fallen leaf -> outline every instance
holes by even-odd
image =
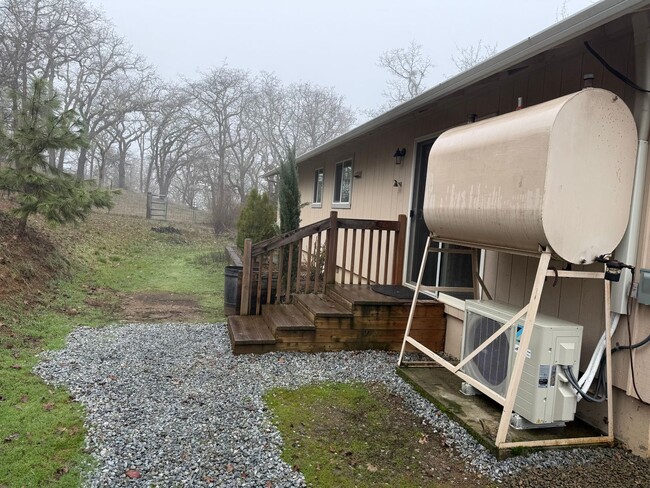
[[[426,434],[421,434],[421,436],[419,440],[417,441],[421,444],[425,444],[429,442],[428,439],[428,435]]]
[[[27,395],[23,395],[22,397],[21,395],[20,402],[23,403],[27,403],[29,401],[29,397]]]
[[[286,359],[285,361],[284,357],[280,357],[278,361],[278,363],[282,364],[286,363]]]
[[[54,410],[55,404],[53,403],[49,402],[42,405],[42,408],[47,411],[51,411],[53,408]]]
[[[245,479],[246,477],[247,479],[248,474],[247,476],[246,472],[242,472],[241,475],[241,477]]]
[[[378,471],[378,468],[375,466],[369,463],[367,465],[367,470],[374,473]]]
[[[273,485],[271,481],[266,481],[265,486],[265,488],[273,488]]]
[[[226,471],[229,473],[233,472],[234,471],[234,467],[233,465],[229,463],[226,467]]]
[[[17,440],[20,436],[20,434],[18,433],[14,433],[4,438],[4,442],[11,442]]]
[[[22,365],[18,364],[14,364],[10,366],[10,368],[18,370],[22,369]]]
[[[300,466],[296,464],[295,463],[292,467],[292,471],[296,472],[300,472]]]
[[[131,479],[137,479],[141,478],[141,473],[138,471],[134,469],[130,469],[125,472],[125,474],[126,476]]]
[[[202,480],[208,483],[214,483],[216,479],[209,476],[204,476]]]

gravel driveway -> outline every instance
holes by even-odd
[[[580,449],[544,452],[499,462],[460,427],[442,415],[395,374],[397,354],[375,351],[309,354],[292,353],[232,356],[225,324],[128,324],[95,329],[82,327],[70,334],[65,350],[45,352],[34,371],[49,383],[67,386],[77,400],[86,406],[88,435],[87,446],[97,463],[87,475],[86,485],[94,487],[147,486],[219,486],[284,487],[305,486],[304,479],[280,458],[282,439],[270,421],[261,397],[267,389],[278,386],[293,387],[320,381],[380,382],[391,392],[402,396],[409,407],[447,440],[466,461],[467,468],[506,484],[518,484],[511,475],[521,472],[530,474],[529,469],[546,470],[560,466],[596,465],[612,458],[612,452],[621,453],[618,449]]]

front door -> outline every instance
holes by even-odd
[[[428,159],[430,151],[435,139],[432,139],[418,143],[415,164],[415,174],[410,213],[410,237],[408,246],[407,273],[407,282],[416,285],[424,253],[426,242],[429,232],[424,220],[423,211],[424,199],[428,169]],[[471,255],[463,254],[429,253],[422,283],[427,286],[452,287],[472,287],[473,283]],[[453,292],[446,292],[446,294],[462,299],[473,298],[473,293]],[[460,247],[436,242],[432,242],[432,246],[451,248]]]
[[[435,139],[432,139],[418,143],[415,164],[415,173],[411,206],[409,214],[410,222],[408,250],[407,282],[416,284],[429,231],[425,223],[423,215],[423,209],[429,154]],[[422,284],[435,287],[438,265],[438,259],[436,255],[431,255],[427,262],[427,266],[423,279]]]

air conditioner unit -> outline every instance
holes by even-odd
[[[573,368],[574,374],[578,374],[582,336],[582,326],[553,317],[537,313],[529,348],[525,351],[526,357],[513,411],[536,426],[573,420],[577,401],[574,391],[562,373],[560,366],[567,365]],[[525,315],[514,324],[464,366],[462,371],[486,387],[502,396],[506,394],[524,326]],[[514,306],[486,300],[466,300],[465,305],[465,315],[462,344],[462,357],[467,356],[515,315],[520,309]]]

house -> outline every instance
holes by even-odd
[[[416,281],[428,232],[423,217],[423,202],[429,152],[437,137],[449,128],[514,111],[521,97],[524,106],[532,106],[582,89],[585,75],[593,75],[593,86],[604,88],[618,95],[633,112],[640,135],[633,206],[627,232],[615,255],[638,269],[650,268],[650,215],[648,201],[650,182],[645,176],[650,104],[650,0],[604,0],[545,30],[407,102],[298,158],[301,195],[309,202],[301,212],[302,224],[308,225],[323,221],[335,210],[339,218],[396,221],[401,213],[407,216],[404,256],[391,255],[385,265],[377,265],[377,275],[394,265],[394,259],[403,259],[401,281],[412,286]],[[648,457],[650,444],[650,406],[637,398],[650,402],[650,345],[633,350],[633,371],[628,354],[616,354],[613,363],[614,434],[634,451]],[[603,330],[605,306],[600,285],[584,280],[560,280],[558,286],[546,283],[539,311],[584,325],[581,365],[587,364]],[[537,266],[535,258],[485,250],[480,255],[480,273],[483,281],[496,300],[518,306],[524,305]],[[471,256],[463,256],[455,259],[442,257],[430,260],[423,282],[440,288],[472,285]],[[631,274],[624,271],[621,283],[612,290],[612,309],[622,314],[622,321],[629,319],[633,344],[650,335],[650,307],[632,299],[628,310],[625,286],[630,284]],[[459,358],[466,292],[446,291],[435,293],[443,305],[446,322],[444,352]],[[603,404],[580,402],[578,416],[606,431],[607,411]],[[338,282],[345,281],[349,270],[340,253],[333,268]],[[621,326],[613,337],[613,343],[628,344],[627,327]]]

